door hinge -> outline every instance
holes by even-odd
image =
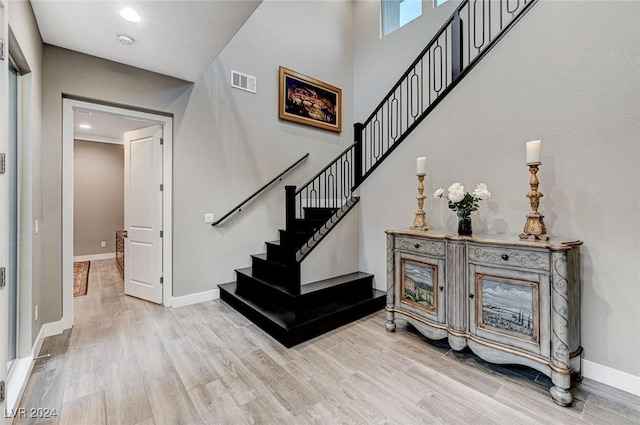
[[[6,56],[6,43],[4,39],[0,39],[0,58],[1,60],[5,60]]]
[[[160,284],[163,284],[163,277],[160,277]]]
[[[163,191],[163,184],[160,184],[160,191]]]
[[[0,270],[0,288],[4,288],[6,285],[6,267],[1,267]]]
[[[160,138],[160,145],[163,145],[164,141],[164,138]]]
[[[163,232],[161,229],[160,234],[161,239],[163,236]]]
[[[0,382],[0,403],[4,402],[5,401],[6,389],[6,385],[4,380]]]
[[[0,153],[0,174],[5,174],[6,170],[6,154],[4,153]]]

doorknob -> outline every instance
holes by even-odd
[[[128,234],[127,230],[125,230],[123,232],[122,231],[123,237],[127,238],[128,236]]]

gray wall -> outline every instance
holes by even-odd
[[[19,277],[20,285],[19,302],[21,335],[29,335],[19,342],[19,356],[28,355],[44,321],[41,314],[36,322],[33,312],[35,305],[40,305],[42,300],[42,276],[41,272],[42,234],[36,234],[35,220],[42,220],[42,153],[41,149],[42,107],[42,81],[43,71],[41,38],[29,2],[21,2],[10,1],[9,6],[9,25],[14,35],[20,50],[31,72],[21,77],[21,94],[22,110],[20,158],[20,243],[20,262]]]
[[[277,229],[284,225],[284,184],[300,184],[316,172],[352,141],[352,49],[351,44],[352,4],[347,2],[264,2],[199,80],[193,84],[51,46],[44,48],[44,156],[44,202],[46,214],[43,230],[44,245],[45,297],[49,300],[43,311],[46,321],[57,321],[61,316],[60,224],[61,220],[61,97],[63,93],[174,113],[173,202],[174,297],[216,289],[215,285],[235,279],[233,269],[249,265],[250,254],[264,252],[264,241],[277,239]],[[278,69],[281,65],[342,88],[344,130],[340,135],[277,119],[277,91]],[[202,221],[204,212],[213,212],[219,217],[304,154],[310,152],[310,158],[278,186],[268,191],[256,202],[243,209],[242,213],[215,229]],[[230,69],[256,76],[258,92],[254,94],[229,88]],[[348,249],[357,250],[357,239],[353,239]]]
[[[375,274],[377,288],[385,288],[385,229],[406,229],[413,219],[416,192],[415,157],[428,156],[425,195],[458,181],[471,189],[479,182],[485,182],[494,196],[472,215],[475,234],[520,234],[529,208],[527,198],[529,174],[525,164],[525,141],[542,139],[542,166],[538,175],[544,197],[541,204],[548,230],[554,239],[582,239],[582,341],[585,359],[640,377],[639,350],[640,340],[636,325],[640,320],[640,223],[638,219],[640,170],[640,148],[636,138],[640,132],[640,70],[639,26],[640,6],[639,2],[540,1],[392,155],[361,188],[360,269]],[[356,120],[364,120],[386,93],[373,82],[384,79],[388,88],[390,75],[399,75],[426,43],[414,35],[414,29],[394,31],[389,40],[378,40],[375,31],[378,19],[376,2],[356,2],[355,115]],[[427,198],[426,209],[431,229],[456,232],[456,218],[443,201]],[[415,21],[416,28],[432,34],[432,27],[423,19]]]
[[[110,253],[115,252],[115,231],[124,229],[124,145],[75,140],[74,147],[74,256]],[[106,247],[101,247],[101,241],[106,241]]]
[[[179,124],[189,98],[192,85],[183,81],[119,64],[63,49],[45,45],[43,51],[44,72],[43,81],[43,158],[43,187],[42,248],[43,298],[48,301],[41,308],[44,323],[58,321],[61,317],[61,209],[62,93],[105,100],[137,107],[165,111],[175,114],[176,120]]]
[[[301,184],[318,171],[353,140],[352,124],[352,5],[348,2],[298,2],[264,1],[213,63],[196,83],[180,129],[174,159],[174,281],[174,296],[214,289],[216,284],[235,280],[233,269],[250,265],[250,254],[265,252],[264,242],[278,239],[277,228],[284,228],[284,184]],[[338,134],[278,119],[278,66],[286,67],[341,88],[343,95],[343,132]],[[202,223],[204,212],[213,212],[219,217],[307,152],[311,153],[309,158],[280,184],[231,220],[214,229]],[[230,88],[229,79],[231,69],[257,77],[257,95]],[[357,239],[344,249],[357,250]]]

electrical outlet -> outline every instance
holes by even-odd
[[[212,223],[215,221],[214,214],[215,213],[205,213],[204,216],[204,222],[207,223]]]
[[[34,312],[34,321],[37,322],[39,317],[39,305],[35,305]]]
[[[101,241],[100,245],[102,246],[100,247],[104,247],[102,248],[106,247],[106,241]]]

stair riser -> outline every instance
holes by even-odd
[[[281,245],[277,245],[267,244],[267,259],[271,261],[277,262],[281,264],[286,264],[295,263],[295,255],[296,249],[287,247]]]
[[[297,304],[302,308],[311,308],[331,302],[335,300],[358,300],[369,295],[372,289],[372,278],[367,278],[365,279],[357,280],[346,284],[331,288],[308,295],[301,295]]]
[[[313,236],[313,233],[307,232],[303,233],[299,232],[294,233],[283,230],[279,230],[280,240],[281,244],[289,247],[293,247],[297,250]]]
[[[290,288],[299,285],[300,281],[300,267],[298,263],[296,263],[286,266],[276,263],[270,261],[266,261],[252,256],[252,267],[254,276],[267,281],[267,282],[274,283]]]
[[[304,232],[313,233],[327,221],[325,220],[319,220],[299,219],[295,219],[295,228],[297,231]]]
[[[304,207],[304,216],[306,219],[321,220],[327,220],[335,213],[336,209],[332,208],[324,208]]]
[[[237,289],[238,293],[250,299],[257,300],[261,302],[274,303],[278,304],[285,308],[292,308],[296,304],[294,301],[295,299],[293,295],[285,293],[277,288],[246,275],[237,273]],[[284,283],[279,285],[284,287]]]

